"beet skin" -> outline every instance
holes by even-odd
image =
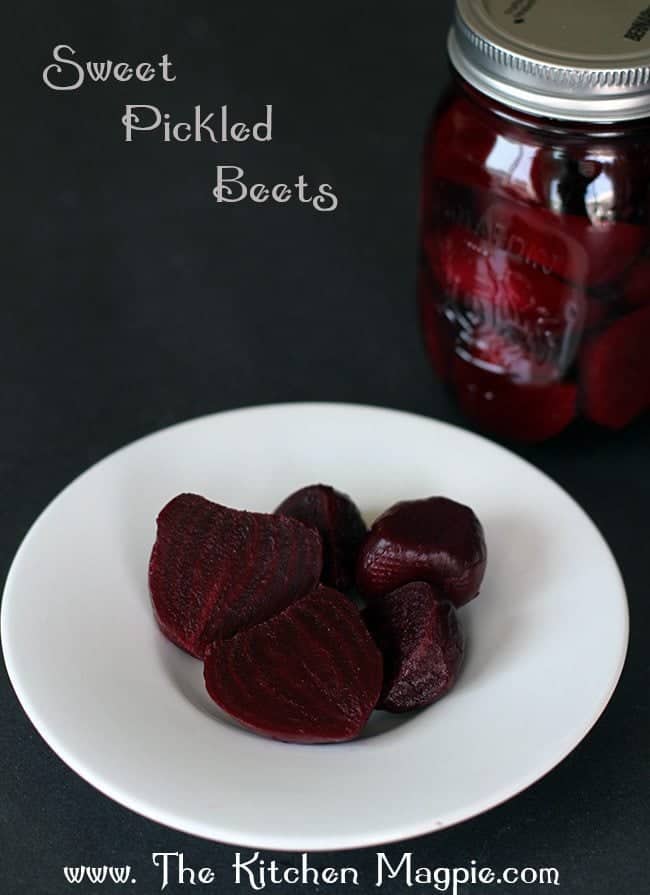
[[[365,622],[384,656],[384,683],[378,707],[397,714],[429,705],[447,693],[455,683],[461,666],[464,650],[464,640],[454,607],[449,601],[441,600],[431,586],[421,581],[404,586],[385,596],[375,599],[364,612]]]
[[[257,733],[284,741],[307,744],[337,742],[353,739],[360,734],[378,700],[382,683],[382,659],[355,606],[343,594],[321,586],[312,593],[295,602],[269,620],[241,631],[228,640],[218,640],[207,649],[204,673],[208,694],[224,711]]]
[[[233,510],[192,494],[181,494],[166,505],[158,516],[157,538],[153,548],[149,569],[149,582],[154,611],[160,628],[168,639],[198,658],[203,658],[207,646],[218,637],[229,637],[245,627],[264,621],[315,588],[319,580],[322,567],[322,549],[319,534],[296,520],[285,517]]]
[[[322,580],[324,584],[341,591],[349,589],[354,584],[354,569],[359,549],[367,533],[365,524],[357,507],[348,495],[342,493],[329,486],[319,484],[305,487],[292,494],[277,508],[276,513],[294,518],[318,530],[323,540],[323,567]]]
[[[479,520],[470,508],[444,497],[432,497],[427,499],[399,502],[383,513],[374,523],[360,551],[357,566],[357,586],[364,597],[370,599],[389,593],[403,585],[416,581],[428,582],[458,608],[477,596],[486,569],[487,555],[483,529]]]

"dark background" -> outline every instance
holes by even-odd
[[[429,114],[448,76],[444,45],[452,2],[348,3],[246,2],[25,3],[5,12],[3,259],[4,282],[0,310],[0,485],[0,579],[32,520],[66,483],[91,463],[140,435],[198,414],[251,404],[292,400],[356,401],[401,408],[465,424],[430,372],[420,343],[414,301],[418,151]],[[589,737],[549,776],[509,803],[458,827],[387,849],[393,857],[410,848],[421,865],[557,866],[565,893],[641,892],[647,884],[647,738],[648,533],[650,427],[648,418],[614,436],[576,427],[555,443],[520,451],[564,486],[588,510],[610,543],[625,575],[633,615],[629,661],[613,701]],[[134,895],[159,890],[159,872],[151,867],[151,851],[184,851],[188,864],[220,868],[213,891],[232,892],[233,848],[204,842],[142,819],[96,792],[54,757],[24,716],[3,673],[1,691],[0,891],[3,895],[65,893],[61,865],[131,863],[139,879]],[[120,119],[125,103],[151,103],[185,121],[199,102],[208,111],[226,102],[237,120],[258,121],[267,102],[275,106],[272,144],[164,144],[155,133],[125,144]],[[73,45],[80,61],[120,57],[135,63],[170,53],[175,83],[87,84],[73,92],[53,92],[40,78],[57,42]],[[332,182],[342,203],[334,214],[316,213],[309,205],[217,205],[211,195],[217,164],[240,164],[249,182],[291,182],[302,172],[311,183]],[[313,864],[356,864],[371,881],[374,849],[312,858]],[[514,886],[508,892],[537,891],[537,887]],[[389,895],[403,887],[388,883]]]

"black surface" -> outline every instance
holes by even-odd
[[[1,304],[0,574],[5,575],[18,544],[35,516],[67,482],[94,461],[144,433],[195,415],[248,404],[307,399],[369,402],[464,423],[430,373],[420,344],[413,300],[418,149],[427,118],[447,75],[444,41],[451,3],[249,3],[30,3],[4,8],[4,131],[3,284]],[[418,865],[554,866],[560,870],[561,890],[573,895],[644,891],[647,885],[647,715],[649,424],[647,419],[617,436],[578,428],[554,443],[521,452],[563,485],[590,513],[610,543],[625,575],[633,615],[629,662],[611,705],[588,738],[551,774],[514,800],[456,828],[387,849],[393,857],[412,849]],[[62,865],[131,863],[138,880],[133,895],[160,890],[160,875],[151,865],[152,851],[184,851],[187,862],[219,869],[213,886],[166,890],[235,892],[230,866],[235,849],[202,841],[161,827],[109,801],[67,769],[30,726],[3,674],[1,707],[0,892],[7,895],[120,890],[67,885]],[[120,119],[125,102],[154,104],[182,119],[200,102],[208,109],[226,103],[239,119],[258,118],[265,103],[274,103],[274,140],[268,145],[163,144],[155,137],[124,144]],[[122,57],[135,62],[169,52],[177,79],[173,84],[90,85],[73,92],[52,92],[40,78],[56,43],[72,44],[81,60]],[[217,206],[211,195],[216,163],[239,163],[253,181],[290,181],[303,172],[309,181],[333,183],[342,203],[334,214],[319,214],[306,206]],[[355,865],[368,870],[359,892],[372,890],[375,849],[313,858],[313,864]],[[404,883],[393,881],[383,891],[404,891]],[[544,891],[523,885],[495,891]]]

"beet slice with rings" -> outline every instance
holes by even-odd
[[[373,601],[364,612],[364,619],[384,658],[384,682],[378,708],[397,713],[405,712],[430,705],[448,692],[456,682],[464,656],[464,637],[454,606],[428,584],[423,582],[413,582]]]
[[[379,698],[383,679],[381,654],[367,630],[356,607],[343,595],[331,589],[321,586],[269,620],[241,631],[228,640],[216,640],[208,649],[205,660],[204,674],[207,691],[219,707],[246,727],[260,734],[287,742],[308,744],[340,742],[355,738],[360,734]]]
[[[357,507],[349,496],[336,490],[330,486],[318,484],[305,487],[288,496],[276,510],[276,514],[289,516],[315,529],[320,533],[323,544],[323,570],[321,578],[323,583],[341,591],[349,589],[354,584],[354,569],[359,548],[367,532],[367,528]]]
[[[322,567],[322,548],[319,534],[295,519],[227,508],[194,494],[181,494],[168,503],[157,517],[157,537],[152,551],[149,569],[149,582],[154,612],[161,630],[168,639],[198,658],[203,658],[207,646],[217,637],[229,637],[242,628],[267,619],[310,591],[318,584]]]
[[[368,599],[377,598],[413,581],[424,581],[432,585],[456,606],[461,606],[477,596],[486,569],[487,553],[482,525],[471,508],[444,497],[432,497],[424,499],[399,502],[387,510],[375,521],[361,550],[357,566],[357,585],[362,595]]]

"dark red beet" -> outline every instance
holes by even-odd
[[[359,735],[376,705],[382,685],[382,659],[355,606],[341,594],[320,586],[314,593],[308,595],[267,621],[242,631],[226,641],[216,641],[207,651],[204,670],[206,686],[211,697],[222,709],[255,732],[288,742],[305,743],[325,743],[349,740]]]
[[[239,511],[225,507],[193,494],[181,494],[166,505],[158,516],[158,530],[150,561],[149,580],[154,610],[161,630],[173,642],[198,658],[203,658],[207,646],[217,637],[229,637],[241,629],[269,618],[316,587],[323,566],[320,536],[296,520],[277,516]]]
[[[441,600],[431,586],[422,582],[413,582],[373,601],[364,613],[364,618],[384,658],[384,682],[378,708],[392,712],[401,713],[429,705],[447,693],[455,683],[462,663],[464,648],[464,640],[454,607],[449,601]]]
[[[586,256],[586,274],[584,279],[574,279],[573,270],[579,270],[578,264],[567,270],[566,277],[577,284],[583,283],[589,287],[595,287],[610,284],[619,278],[631,265],[644,247],[646,235],[643,229],[634,225],[620,222],[610,222],[592,223],[589,219],[569,215],[559,216],[545,210],[544,214],[549,225],[561,228],[567,240],[575,240],[574,256],[578,257],[583,250]]]
[[[646,237],[644,229],[628,223],[607,221],[593,222],[588,217],[575,214],[558,214],[551,210],[512,202],[496,201],[485,195],[486,207],[479,223],[479,235],[486,235],[491,244],[504,249],[510,254],[521,258],[547,272],[551,272],[573,284],[590,287],[603,286],[616,280],[628,269],[644,248]]]
[[[500,250],[547,275],[551,274],[574,283],[581,283],[587,272],[587,259],[584,250],[576,244],[575,239],[562,231],[561,222],[548,210],[530,205],[496,199],[490,193],[481,193],[478,200],[484,204],[474,228],[476,234],[486,246]]]
[[[512,381],[506,376],[482,368],[458,356],[455,358],[452,378],[457,399],[462,410],[476,425],[504,439],[512,439],[531,443],[545,440],[558,434],[570,424],[577,412],[577,387],[571,382],[556,382],[544,385],[527,385]]]
[[[625,303],[631,307],[643,307],[650,304],[650,258],[644,256],[631,268],[625,279],[623,290],[623,298]]]
[[[580,371],[585,415],[594,422],[613,429],[621,428],[650,408],[650,306],[629,314],[612,323],[609,327],[584,346],[580,361]]]
[[[354,584],[354,569],[359,548],[367,532],[366,526],[357,507],[348,495],[342,493],[329,486],[319,484],[305,487],[292,494],[277,508],[276,513],[294,518],[318,531],[322,537],[323,547],[323,570],[321,578],[323,583],[338,590],[346,590]]]
[[[587,312],[585,322],[585,334],[592,333],[597,330],[602,329],[618,306],[619,302],[619,295],[618,291],[609,290],[603,295],[597,293],[589,295],[588,300]]]
[[[586,306],[583,293],[532,263],[498,248],[463,227],[452,227],[445,234],[429,233],[424,236],[425,250],[441,292],[453,301],[465,307],[475,321],[497,331],[506,330],[518,332],[520,337],[535,352],[540,342],[545,343],[550,332],[554,343],[552,353],[561,354],[563,342],[571,341],[574,333],[580,334]]]
[[[591,136],[587,127],[576,141],[576,133],[565,133],[564,138],[547,144],[536,156],[530,171],[530,177],[542,205],[553,208],[557,214],[562,214],[587,217],[597,221],[647,224],[648,171],[649,165],[643,141],[631,135],[631,139],[604,141],[601,135]]]
[[[497,138],[494,132],[487,129],[472,103],[462,97],[447,106],[438,119],[429,149],[424,159],[424,165],[430,169],[434,177],[456,182],[468,187],[490,187],[492,183],[491,173],[486,169],[486,162],[493,150]]]
[[[477,596],[485,572],[487,557],[483,530],[479,520],[470,508],[444,497],[432,497],[427,499],[399,502],[386,511],[375,521],[361,550],[357,566],[357,585],[363,596],[369,599],[383,595],[413,581],[426,581],[442,592],[455,606],[461,606]]]
[[[526,346],[516,341],[507,339],[487,327],[481,327],[473,332],[471,340],[459,341],[457,349],[458,353],[472,359],[472,363],[492,372],[506,375],[514,382],[527,384],[534,383],[543,384],[557,380],[560,375],[558,368],[547,358],[538,359],[528,351]]]

